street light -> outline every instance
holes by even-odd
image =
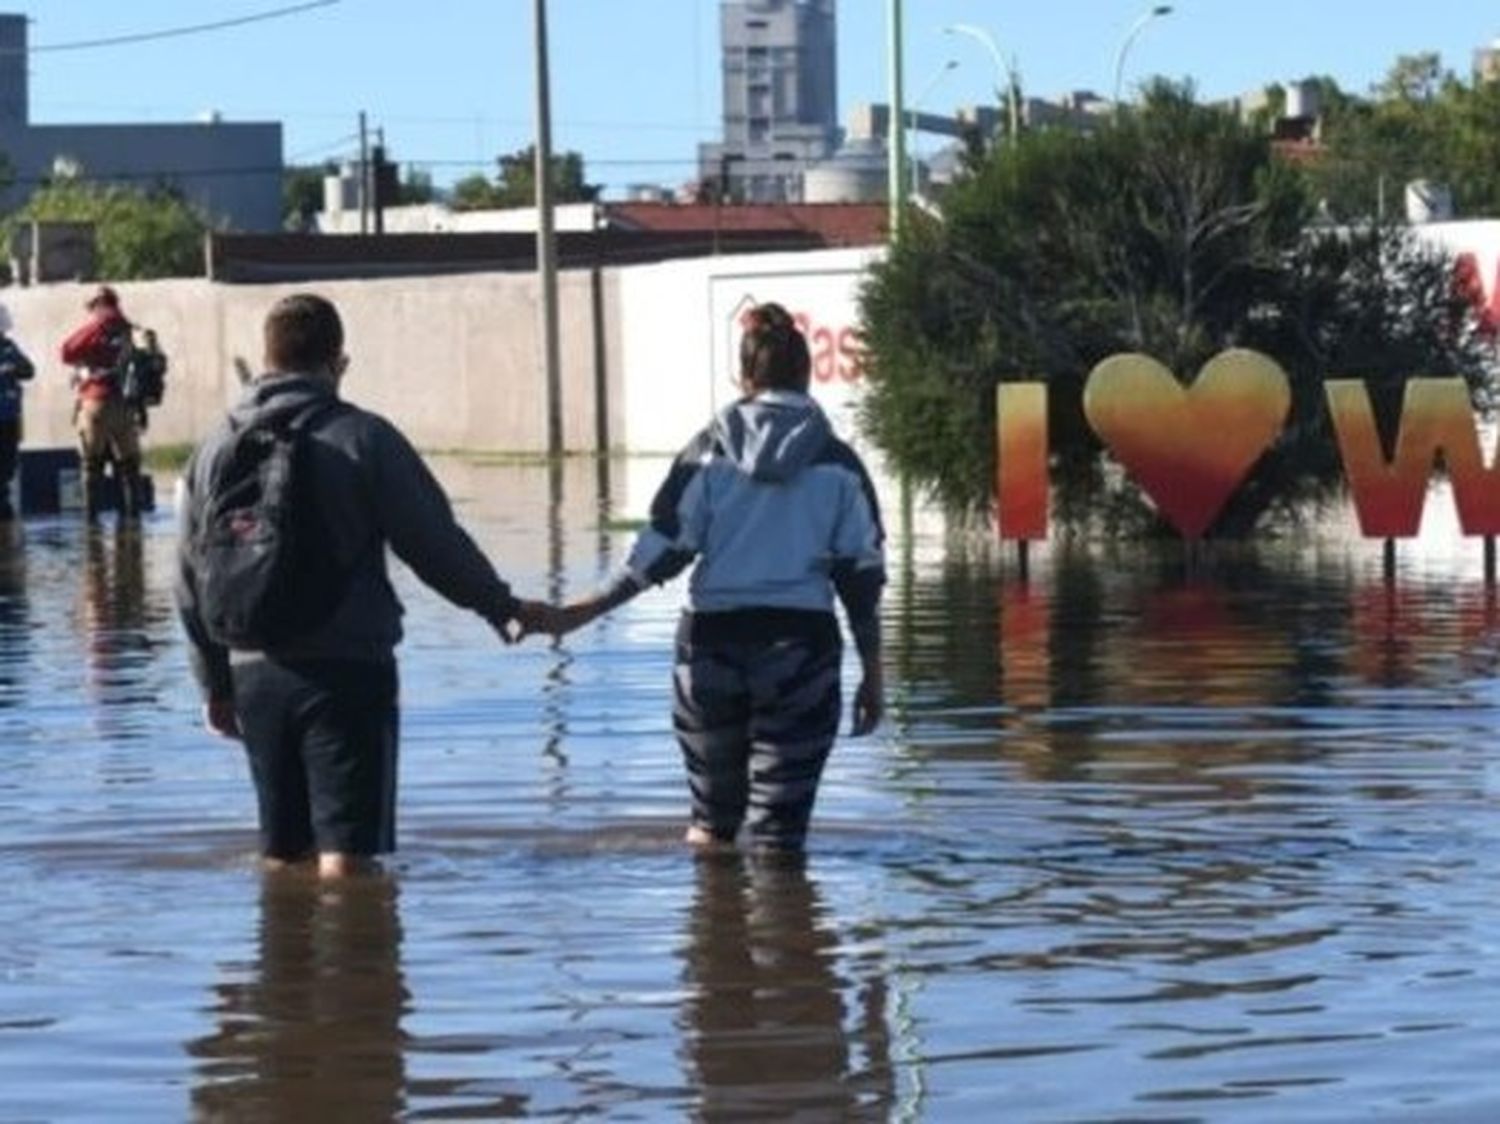
[[[888,140],[888,194],[890,237],[893,244],[900,240],[903,229],[903,215],[906,181],[903,27],[903,0],[888,0],[888,75],[890,86],[890,122],[887,130]]]
[[[1117,114],[1120,105],[1126,57],[1130,48],[1136,39],[1153,20],[1172,14],[1173,8],[1170,4],[1158,4],[1145,11],[1133,24],[1120,44],[1116,58],[1113,105]]]
[[[950,59],[938,70],[932,76],[915,99],[908,117],[912,134],[911,155],[911,193],[916,196],[919,188],[920,172],[921,166],[918,139],[920,134],[919,123],[922,107],[928,98],[945,77],[959,66],[958,60]]]
[[[967,24],[953,24],[944,28],[945,34],[960,34],[978,40],[990,54],[996,66],[997,78],[996,92],[998,100],[1004,88],[1004,101],[1008,109],[1010,135],[1013,142],[1019,133],[1019,110],[1016,95],[1019,84],[1014,59],[1009,62],[1005,60],[992,36],[983,27]]]

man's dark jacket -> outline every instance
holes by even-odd
[[[234,654],[234,658],[390,660],[401,637],[402,608],[387,577],[387,545],[426,584],[455,605],[473,610],[499,628],[514,617],[518,603],[485,556],[457,523],[447,497],[409,441],[385,418],[341,403],[312,426],[308,476],[330,550],[353,570],[346,592],[328,620],[294,642],[269,653]],[[205,495],[215,462],[225,452],[232,426],[301,411],[320,398],[332,399],[337,393],[328,379],[291,374],[261,376],[218,428],[195,451],[184,472],[179,503],[179,568],[176,592],[178,608],[190,642],[192,668],[207,698],[230,698],[230,652],[210,638],[203,624],[192,560],[187,547],[201,521]]]

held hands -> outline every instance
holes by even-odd
[[[516,643],[537,634],[561,637],[592,621],[601,612],[593,602],[579,602],[568,605],[557,606],[537,601],[521,601],[514,617],[499,630],[506,643]]]

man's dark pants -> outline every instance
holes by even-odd
[[[21,433],[21,424],[19,419],[0,419],[0,518],[10,518],[14,515],[9,502],[9,489],[18,461],[18,452]]]
[[[236,662],[232,669],[235,706],[257,791],[263,855],[292,862],[318,852],[369,856],[394,850],[397,778],[398,692],[394,661],[283,661],[255,658]]]

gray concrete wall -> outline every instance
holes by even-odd
[[[334,300],[344,317],[351,367],[343,390],[348,399],[391,418],[420,448],[538,452],[546,450],[545,380],[539,364],[536,284],[530,274],[482,274],[451,277],[265,285],[221,285],[198,279],[127,283],[118,286],[125,312],[134,322],[156,329],[170,360],[165,404],[152,414],[148,445],[199,440],[240,392],[240,371],[255,373],[261,368],[261,325],[266,311],[281,295],[309,289]],[[39,368],[25,402],[26,447],[71,445],[69,372],[57,355],[60,342],[84,317],[83,305],[92,286],[61,284],[0,291],[17,339]],[[583,270],[560,275],[565,440],[569,449],[592,450],[595,444],[595,345],[591,274]],[[618,274],[603,273],[604,349],[613,436],[618,443],[624,431]]]

